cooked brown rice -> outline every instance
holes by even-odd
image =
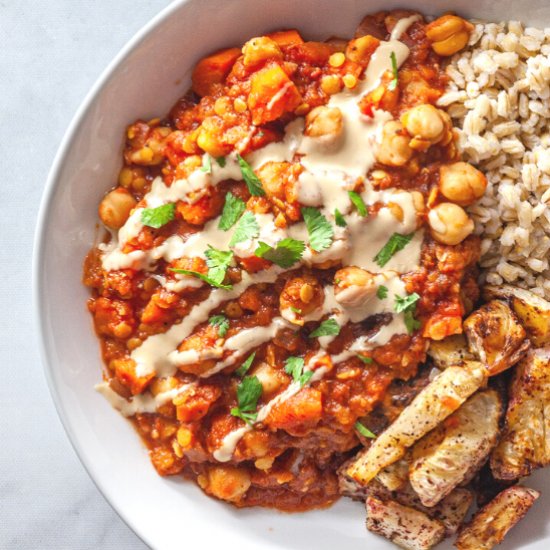
[[[550,269],[548,258],[550,247],[550,124],[550,29],[524,28],[520,22],[512,22],[497,24],[482,24],[477,21],[468,49],[454,56],[447,70],[450,80],[449,91],[439,100],[439,105],[447,109],[460,130],[459,144],[465,158],[486,172],[489,184],[484,198],[469,209],[476,224],[476,232],[483,238],[481,265],[484,269],[484,279],[491,284],[510,283],[532,289],[540,295],[550,299]]]

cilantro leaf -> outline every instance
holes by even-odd
[[[225,167],[226,163],[226,158],[224,157],[218,157],[215,159],[217,163],[221,168]]]
[[[302,314],[302,310],[293,306],[290,306],[290,310],[295,313],[298,314]]]
[[[256,420],[257,416],[256,407],[257,409],[257,403],[262,394],[263,389],[259,379],[255,376],[246,376],[241,382],[237,388],[237,398],[238,406],[231,409],[230,414],[240,418],[250,425]]]
[[[222,339],[226,335],[229,328],[229,321],[225,315],[215,315],[209,318],[209,324],[213,326],[218,328],[218,334]]]
[[[405,297],[403,297],[396,295],[395,298],[394,310],[398,313],[404,313],[404,322],[408,332],[410,334],[421,327],[421,323],[414,317],[417,303],[420,297],[416,292]]]
[[[290,238],[285,238],[278,242],[275,248],[260,240],[254,254],[258,257],[263,258],[274,263],[283,268],[288,268],[300,260],[305,249],[305,243],[301,241]]]
[[[342,213],[337,209],[335,209],[334,213],[335,221],[336,225],[340,227],[346,227],[347,223]]]
[[[416,302],[421,298],[416,292],[405,297],[402,297],[398,295],[395,296],[395,302],[394,309],[396,313],[399,313],[407,311],[414,311],[416,308]]]
[[[238,369],[235,370],[235,373],[240,377],[244,376],[246,373],[250,368],[254,360],[256,352],[253,352],[241,365]]]
[[[232,289],[232,285],[226,285],[219,282],[202,273],[195,271],[183,269],[169,268],[169,270],[175,273],[180,274],[191,276],[198,278],[204,281],[210,285],[214,287],[226,290]]]
[[[358,432],[363,436],[370,439],[374,439],[377,437],[374,433],[364,426],[361,422],[357,421],[354,426],[357,431]]]
[[[388,87],[388,91],[392,91],[396,89],[398,84],[398,68],[396,55],[394,51],[392,51],[390,55],[392,67],[393,78],[389,84]]]
[[[361,355],[358,354],[357,357],[358,358],[364,363],[367,364],[371,364],[373,363],[373,359],[370,357],[368,357]]]
[[[260,233],[260,228],[255,216],[251,211],[247,211],[241,217],[237,224],[235,232],[230,240],[229,245],[231,247],[241,242],[258,237]]]
[[[349,198],[357,210],[360,216],[365,217],[369,214],[365,203],[360,194],[353,191],[348,191]]]
[[[304,370],[305,365],[304,358],[291,356],[285,360],[285,372],[292,376],[294,382],[298,382],[301,388],[302,387],[309,382],[313,375],[313,371],[309,370]]]
[[[141,221],[143,225],[157,229],[163,226],[174,219],[175,209],[175,203],[169,203],[153,208],[144,208],[141,214]]]
[[[334,236],[334,232],[331,224],[321,212],[315,208],[311,207],[303,207],[301,210],[309,236],[311,249],[320,252],[330,247]]]
[[[228,268],[232,261],[233,257],[233,251],[225,251],[219,250],[208,244],[208,249],[205,251],[206,263],[209,269],[208,272],[208,277],[219,284],[223,282]]]
[[[373,260],[381,267],[384,267],[395,254],[405,248],[407,244],[409,244],[415,233],[404,235],[395,232],[388,241],[376,255]]]
[[[262,196],[266,194],[263,188],[260,180],[253,170],[249,163],[244,160],[241,155],[237,154],[237,158],[243,179],[245,182],[251,195],[256,196]]]
[[[387,297],[388,293],[388,289],[386,286],[382,285],[380,285],[377,290],[377,298],[381,300],[385,299]]]
[[[321,323],[317,329],[310,333],[309,337],[311,338],[325,336],[337,336],[340,332],[340,327],[334,318],[329,318]]]
[[[223,209],[218,226],[219,229],[226,231],[230,229],[239,219],[245,210],[246,207],[245,202],[234,195],[229,191],[226,195]]]
[[[209,174],[212,172],[212,168],[211,159],[210,155],[206,154],[203,160],[203,164],[201,168],[200,169],[201,171],[206,173]]]

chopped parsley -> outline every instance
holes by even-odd
[[[323,214],[318,209],[311,207],[303,207],[301,210],[307,229],[310,241],[310,245],[313,250],[320,252],[326,249],[331,245],[334,235],[333,227]]]
[[[219,315],[215,315],[209,318],[209,324],[213,326],[218,328],[218,334],[222,339],[226,335],[229,328],[229,321],[226,316],[221,314]]]
[[[313,375],[313,371],[309,370],[304,370],[305,365],[304,358],[291,356],[285,360],[285,372],[292,376],[294,382],[298,382],[302,388],[310,379]]]
[[[246,207],[245,202],[234,195],[230,192],[228,192],[225,197],[225,201],[220,220],[218,226],[220,230],[226,231],[230,229],[239,219],[245,210]]]
[[[361,422],[357,421],[354,426],[357,431],[360,434],[366,438],[373,439],[377,437],[373,432],[364,426]]]
[[[241,382],[237,388],[237,398],[238,406],[231,409],[231,415],[238,417],[250,425],[254,423],[257,417],[257,403],[262,394],[263,389],[259,379],[255,376],[246,376]]]
[[[141,217],[141,221],[143,225],[157,229],[163,226],[174,219],[175,209],[175,205],[173,202],[153,208],[146,208],[142,210]]]
[[[388,91],[392,91],[396,89],[398,85],[398,68],[396,55],[394,51],[392,51],[390,55],[392,67],[393,78],[390,82],[388,86]]]
[[[357,355],[357,359],[358,357],[363,363],[367,364],[371,364],[373,363],[373,359],[371,357],[367,357],[362,355]]]
[[[239,377],[243,377],[247,372],[250,368],[254,360],[255,356],[255,352],[253,352],[241,365],[238,369],[235,370],[235,372]]]
[[[334,213],[335,221],[336,225],[340,227],[346,227],[347,223],[342,213],[337,209],[335,209]]]
[[[262,241],[259,241],[257,249],[254,251],[256,256],[270,261],[283,268],[288,268],[300,260],[305,249],[305,245],[304,242],[290,238],[285,238],[278,242],[275,248]]]
[[[241,155],[237,154],[237,158],[243,179],[245,182],[251,195],[256,196],[262,196],[266,194],[263,188],[260,180],[253,170],[249,163],[246,162]]]
[[[221,283],[202,273],[195,271],[183,269],[169,268],[169,270],[175,273],[185,275],[192,276],[200,279],[204,281],[208,284],[214,287],[226,290],[230,290],[232,287],[232,285],[226,285]]]
[[[385,299],[387,297],[388,293],[388,289],[386,286],[382,285],[380,285],[377,290],[377,298],[381,300]]]
[[[310,333],[309,337],[312,338],[316,337],[329,336],[337,336],[340,332],[340,327],[335,319],[331,318],[322,322],[317,329]]]
[[[223,251],[215,248],[208,244],[208,249],[205,251],[206,263],[209,269],[208,272],[208,277],[217,282],[222,283],[225,277],[227,270],[233,259],[233,251]]]
[[[302,310],[293,306],[290,306],[290,310],[295,313],[298,314],[302,314]]]
[[[396,313],[403,313],[405,325],[409,334],[410,334],[421,327],[421,323],[415,318],[416,306],[420,297],[416,292],[405,297],[403,297],[396,295],[394,309]]]
[[[211,159],[210,155],[206,154],[203,160],[203,164],[201,168],[200,169],[201,171],[206,173],[209,174],[212,172],[212,168]]]
[[[395,232],[374,258],[374,260],[380,267],[384,267],[395,254],[405,248],[407,244],[409,244],[415,233],[404,235]]]
[[[215,159],[217,163],[221,168],[225,167],[226,163],[226,158],[224,157],[218,157]]]
[[[229,243],[230,248],[236,244],[247,240],[256,238],[260,233],[260,228],[255,216],[251,211],[247,211],[242,216],[238,222],[234,233]]]
[[[367,217],[368,213],[366,205],[360,194],[353,191],[348,191],[349,198],[359,213],[362,217]]]

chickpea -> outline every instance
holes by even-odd
[[[285,377],[280,375],[279,371],[274,368],[267,363],[261,362],[251,373],[256,376],[260,382],[262,386],[264,394],[271,394],[281,387],[285,380]]]
[[[473,28],[472,24],[457,16],[453,15],[444,15],[426,26],[426,35],[432,42],[432,48],[437,55],[446,56],[450,56],[456,53],[466,46]]]
[[[306,117],[306,123],[305,134],[310,137],[321,138],[328,141],[333,142],[342,136],[343,130],[343,118],[341,110],[336,107],[319,106],[310,111]]]
[[[451,129],[450,120],[446,117],[444,112],[429,104],[424,104],[412,108],[405,112],[401,117],[401,121],[403,125],[412,138],[409,144],[411,148],[422,151],[426,150],[433,144],[435,144],[447,138]]]
[[[466,206],[471,204],[483,196],[487,186],[487,181],[485,175],[470,164],[465,162],[458,162],[448,165],[444,165],[440,167],[440,182],[439,186],[442,195],[449,200],[462,206]]]
[[[474,229],[474,224],[462,207],[452,203],[441,203],[429,212],[428,219],[432,235],[435,240],[443,244],[452,245],[457,245],[472,233]]]
[[[99,206],[99,216],[104,225],[111,229],[120,229],[126,222],[131,212],[136,206],[136,201],[129,191],[121,187],[119,187],[108,193],[102,200]]]
[[[402,124],[398,121],[389,121],[384,126],[382,132],[382,139],[376,154],[377,160],[381,163],[390,166],[398,167],[403,166],[411,159],[413,152],[409,144],[409,139],[408,135],[404,135]]]
[[[282,52],[278,44],[273,40],[265,36],[253,38],[244,44],[242,51],[244,55],[243,62],[246,67],[249,67],[257,65],[269,59],[277,59],[282,60],[283,56]]]
[[[284,200],[285,196],[285,185],[289,182],[290,168],[290,164],[287,162],[281,162],[269,161],[261,166],[256,172],[257,175],[261,181],[264,190],[267,196],[271,198],[275,197]]]
[[[206,475],[199,476],[198,483],[207,492],[220,499],[233,502],[237,502],[245,495],[251,484],[250,476],[246,470],[232,466],[213,466],[208,471]]]
[[[324,292],[322,286],[318,280],[311,275],[306,274],[302,276],[292,278],[287,281],[280,295],[280,309],[284,310],[289,308],[293,308],[299,311],[299,316],[305,316],[320,308],[324,301]]]
[[[375,295],[377,289],[373,274],[365,270],[355,266],[349,266],[338,270],[335,274],[335,284],[334,288],[335,298],[341,305],[349,307],[357,307],[363,304]]]
[[[223,122],[219,119],[210,116],[203,121],[198,133],[197,140],[197,145],[203,150],[215,158],[224,156],[230,152],[231,147],[221,141],[221,139],[224,135],[223,128]]]

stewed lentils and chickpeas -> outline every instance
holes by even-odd
[[[333,37],[324,42],[309,41],[296,30],[282,30],[248,40],[245,45],[213,53],[196,64],[190,89],[163,119],[139,120],[129,126],[118,184],[100,201],[99,216],[110,236],[89,252],[84,265],[84,282],[93,291],[88,303],[105,362],[104,382],[97,389],[133,423],[148,447],[154,468],[162,475],[182,475],[197,482],[206,493],[239,506],[266,506],[292,511],[328,506],[340,496],[337,469],[379,429],[363,419],[375,410],[392,420],[413,396],[413,380],[430,344],[462,331],[462,319],[477,300],[476,263],[481,249],[466,209],[483,195],[487,182],[481,172],[460,158],[450,116],[435,105],[446,89],[445,60],[466,46],[473,26],[460,17],[448,14],[429,23],[420,15],[404,10],[367,15],[352,39]]]

